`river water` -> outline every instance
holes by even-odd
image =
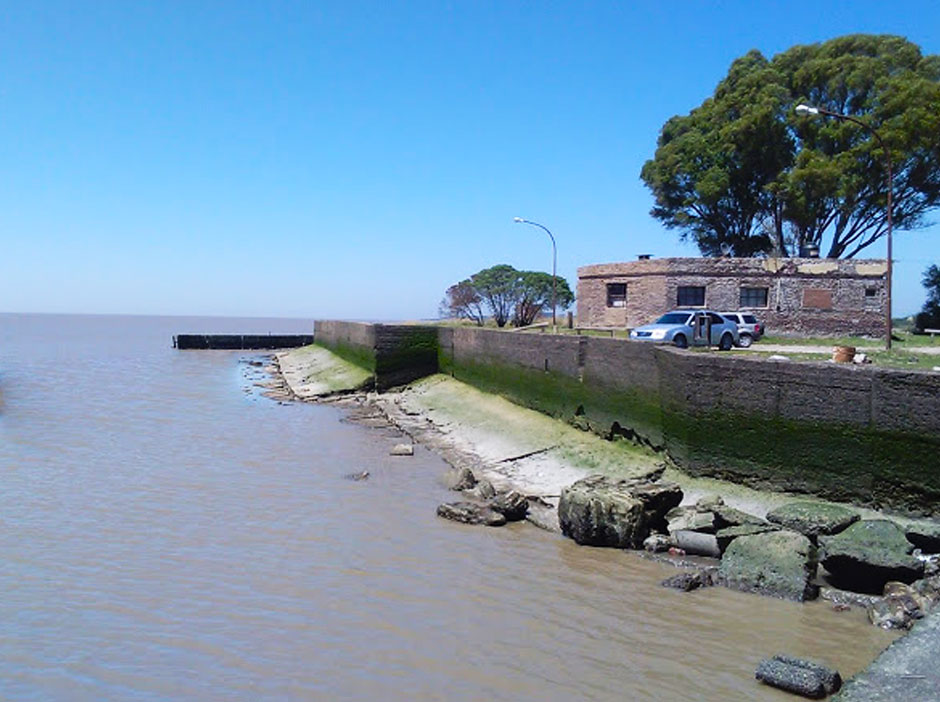
[[[660,700],[792,700],[753,681],[758,659],[779,652],[820,658],[850,675],[870,661],[892,638],[866,623],[863,611],[836,613],[824,602],[800,605],[715,588],[686,594],[658,586],[675,569],[619,551],[587,548],[523,523],[497,529],[457,525],[435,517],[436,504],[453,497],[441,484],[446,464],[419,446],[413,458],[390,457],[387,450],[400,439],[389,431],[345,423],[340,409],[307,404],[280,404],[261,396],[254,385],[261,377],[251,352],[173,351],[170,336],[188,332],[309,333],[311,321],[0,314],[0,698],[45,700]],[[369,469],[369,481],[350,482],[343,475]]]

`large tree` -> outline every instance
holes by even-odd
[[[457,318],[469,319],[480,325],[484,323],[487,311],[499,328],[510,322],[515,326],[529,326],[541,312],[551,309],[553,291],[553,277],[548,273],[529,271],[519,271],[507,264],[501,264],[480,271],[469,278],[448,288],[440,307],[441,313]],[[565,310],[575,299],[565,278],[555,277],[554,283],[557,306]]]
[[[887,146],[894,173],[892,213],[896,229],[910,229],[923,225],[926,212],[940,204],[940,56],[923,56],[916,45],[895,36],[852,35],[809,46],[797,46],[768,60],[755,50],[735,62],[713,96],[686,116],[672,117],[662,129],[655,156],[644,165],[641,176],[656,198],[651,215],[695,241],[706,256],[724,253],[745,256],[776,252],[782,255],[812,243],[829,257],[852,257],[886,234],[886,155],[871,131],[856,123],[830,118],[805,118],[794,113],[796,104],[805,103],[854,117],[878,131]]]

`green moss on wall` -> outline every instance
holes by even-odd
[[[454,363],[451,356],[445,365],[446,371],[458,379],[484,391],[500,395],[518,404],[541,412],[606,437],[619,434],[658,446],[662,444],[661,413],[658,399],[638,392],[620,391],[583,384],[578,379],[552,371],[539,371],[501,363]]]
[[[333,353],[348,362],[358,366],[372,373],[376,372],[376,360],[374,350],[359,346],[340,342],[333,344],[324,343],[321,341],[315,341],[315,345],[322,347]]]
[[[940,509],[940,472],[937,458],[940,454],[940,438],[897,432],[880,431],[854,425],[790,420],[777,417],[710,412],[693,415],[674,410],[664,412],[663,418],[668,450],[678,464],[691,473],[723,478],[757,487],[806,492],[837,500],[930,513]]]
[[[379,374],[412,370],[432,373],[437,371],[438,347],[437,329],[425,327],[404,328],[398,327],[393,337],[387,341],[383,337],[382,327],[377,327],[378,343],[381,349],[376,358],[375,371]]]

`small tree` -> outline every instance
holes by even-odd
[[[549,273],[525,271],[519,273],[519,283],[518,287],[519,295],[512,321],[513,326],[522,327],[531,325],[540,313],[551,309],[553,293],[558,307],[565,309],[573,303],[574,296],[564,278],[556,278],[553,291],[553,278]]]
[[[471,320],[481,327],[484,323],[485,315],[482,304],[482,299],[470,280],[466,279],[452,286],[446,291],[444,299],[441,304],[441,313],[451,317]]]
[[[470,319],[479,325],[483,324],[486,310],[500,328],[510,322],[515,326],[529,326],[541,312],[551,309],[553,282],[552,276],[546,273],[531,271],[519,271],[507,264],[501,264],[480,271],[469,278],[448,288],[440,307],[441,312],[457,318]],[[574,302],[574,296],[564,278],[556,277],[554,283],[557,306],[564,310]]]
[[[915,328],[922,331],[926,328],[940,328],[940,267],[932,264],[925,272],[922,279],[923,285],[927,289],[928,297],[921,312],[915,317]]]

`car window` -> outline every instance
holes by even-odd
[[[755,316],[753,315],[744,315],[744,319],[745,323],[750,324],[756,324],[757,320]]]
[[[739,319],[738,315],[728,314],[721,315],[730,322],[739,323]]]
[[[690,315],[686,313],[667,313],[658,319],[656,323],[661,324],[670,324],[681,325],[686,323]]]
[[[726,320],[721,316],[715,313],[708,313],[708,315],[711,320],[712,324],[725,324]]]

